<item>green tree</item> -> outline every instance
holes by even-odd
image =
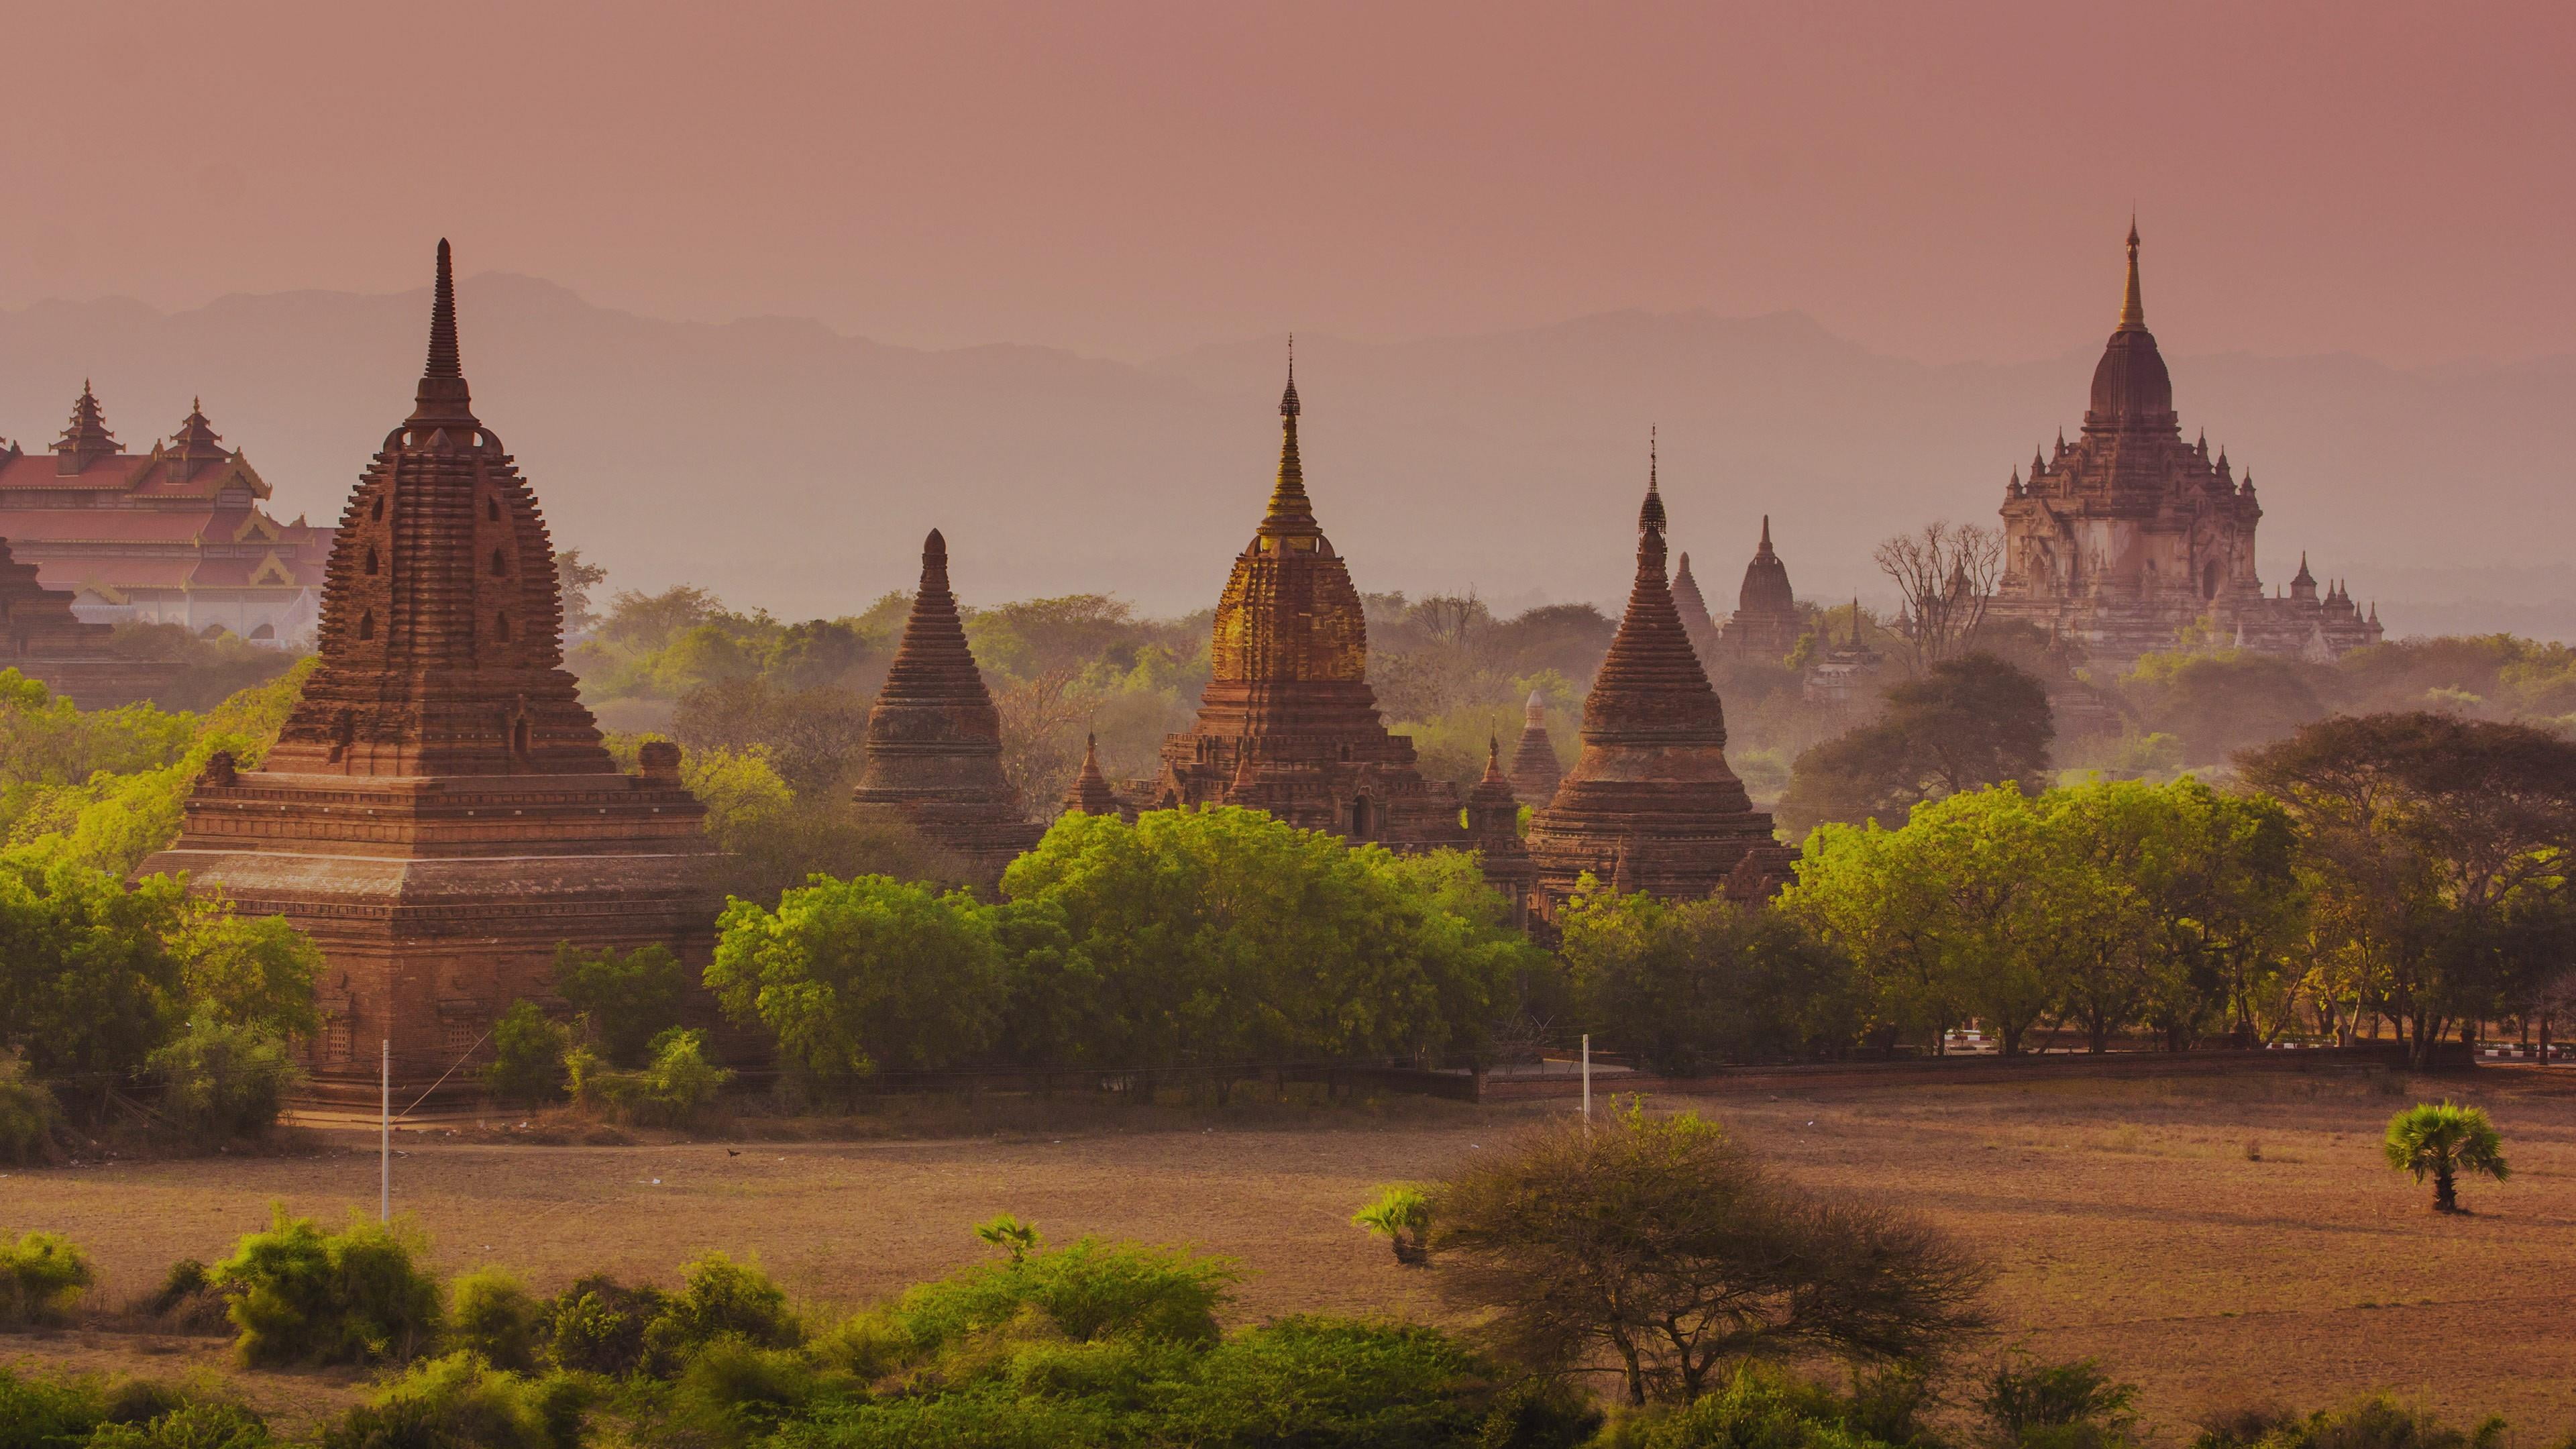
[[[2045,783],[2056,726],[2042,682],[2005,660],[1980,651],[1937,662],[1919,676],[1899,682],[1884,691],[1885,710],[1878,719],[1806,750],[1793,761],[1791,784],[1777,807],[1784,824],[1800,832],[1822,821],[1902,823],[1915,803],[2012,781],[2034,789]]]
[[[186,1002],[180,964],[162,939],[161,928],[178,911],[181,894],[176,883],[158,876],[129,891],[116,876],[65,862],[46,866],[0,858],[0,1047],[14,1048],[40,1078],[80,1073],[122,1074],[132,1070],[184,1020]]]
[[[2576,848],[2576,742],[2534,727],[2413,713],[2331,718],[2239,759],[2246,782],[2280,801],[2295,826],[2322,920],[2367,964],[2375,992],[2410,1029],[2413,1061],[2423,1066],[2450,1025],[2470,1026],[2526,992],[2533,978],[2556,971],[2572,947],[2567,864]]]
[[[645,1062],[648,1045],[661,1032],[680,1023],[689,976],[685,967],[669,947],[656,943],[622,953],[610,947],[586,952],[567,941],[558,943],[554,965],[555,989],[568,1005],[584,1017],[600,1049],[617,1067],[639,1067]]]
[[[492,1028],[493,1060],[480,1069],[486,1089],[496,1098],[506,1102],[537,1103],[560,1100],[566,1088],[566,1055],[573,1042],[568,1027],[551,1019],[534,1001],[514,1001]]]
[[[1605,1043],[1637,1056],[1655,1071],[1683,1076],[1717,1064],[1804,1058],[1837,1052],[1850,1044],[1858,1028],[1851,963],[1796,915],[1724,901],[1668,902],[1644,893],[1621,896],[1596,886],[1572,898],[1560,913],[1561,949],[1582,1018]]]
[[[2419,1184],[2429,1175],[2435,1184],[2434,1210],[2446,1213],[2458,1212],[2457,1179],[2463,1173],[2483,1175],[2497,1181],[2507,1180],[2510,1170],[2502,1151],[2501,1135],[2482,1109],[2454,1105],[2447,1100],[2438,1104],[2418,1104],[2396,1114],[2389,1123],[2384,1144],[2385,1157],[2393,1168],[2410,1173]]]
[[[812,1083],[843,1088],[883,1067],[903,1070],[954,1067],[973,1061],[995,1038],[1004,973],[991,913],[964,892],[937,893],[924,886],[880,876],[844,881],[825,879],[785,892],[775,912],[738,898],[726,909],[707,982],[732,1020],[771,1032],[781,1066]]]
[[[1985,1321],[1977,1303],[1987,1271],[1928,1225],[1885,1209],[1803,1192],[1783,1183],[1715,1124],[1691,1114],[1650,1117],[1638,1102],[1598,1123],[1555,1122],[1535,1130],[1435,1189],[1431,1212],[1442,1283],[1460,1304],[1492,1312],[1489,1331],[1506,1356],[1540,1370],[1584,1369],[1608,1358],[1632,1402],[1694,1400],[1714,1386],[1722,1366],[1751,1358],[1828,1353],[1864,1363],[1924,1360]]]
[[[209,1139],[260,1136],[274,1125],[288,1093],[301,1084],[306,1076],[284,1044],[263,1028],[200,1017],[148,1056],[145,1064],[164,1081],[161,1113],[184,1129]]]
[[[226,1298],[229,1317],[240,1332],[236,1349],[246,1365],[265,1366],[294,1362],[355,1363],[405,1360],[431,1347],[443,1321],[438,1283],[416,1261],[426,1253],[426,1241],[406,1225],[384,1226],[354,1216],[338,1234],[324,1231],[310,1218],[290,1218],[280,1204],[269,1229],[242,1237],[232,1255],[211,1269],[210,1282]]]

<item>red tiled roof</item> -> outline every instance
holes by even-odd
[[[0,489],[38,488],[131,491],[136,473],[152,460],[146,455],[117,454],[96,459],[82,473],[68,476],[56,474],[56,457],[50,451],[0,458]]]
[[[0,508],[0,535],[31,544],[83,542],[132,543],[188,543],[199,539],[211,543],[230,543],[247,510],[98,508],[70,509]]]
[[[97,558],[39,562],[39,581],[48,588],[76,590],[88,586],[104,586],[122,591],[140,588],[184,588],[190,583],[192,574],[199,568],[201,560],[192,556],[153,559]]]

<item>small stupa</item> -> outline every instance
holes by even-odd
[[[1523,730],[1517,742],[1509,779],[1518,801],[1533,808],[1545,807],[1554,796],[1564,773],[1545,722],[1545,701],[1542,692],[1534,689],[1525,701]]]

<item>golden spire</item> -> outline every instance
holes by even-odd
[[[2127,239],[2128,256],[2126,286],[2119,324],[2120,330],[2145,330],[2142,306],[2138,254],[2140,240],[2134,215]]]
[[[1289,342],[1288,378],[1279,409],[1283,420],[1283,442],[1275,485],[1260,532],[1269,536],[1295,535],[1312,537],[1321,535],[1304,487],[1296,426],[1302,408],[1294,385],[1293,333]]]

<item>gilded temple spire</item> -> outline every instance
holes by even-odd
[[[1293,333],[1289,344],[1288,377],[1279,408],[1283,421],[1283,440],[1276,481],[1260,531],[1267,536],[1315,537],[1321,535],[1304,485],[1298,445],[1297,424],[1302,409],[1294,381]]]

